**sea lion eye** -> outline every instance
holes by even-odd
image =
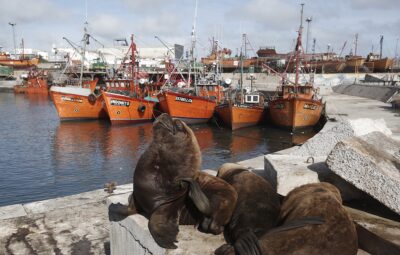
[[[181,120],[175,120],[174,123],[175,124],[174,127],[175,128],[179,131],[183,131],[184,130],[184,126]]]

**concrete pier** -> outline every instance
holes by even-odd
[[[225,242],[222,236],[203,235],[190,226],[180,228],[178,250],[164,250],[157,246],[147,230],[147,220],[139,215],[129,217],[119,223],[110,223],[107,214],[108,204],[112,202],[127,202],[127,197],[132,190],[132,184],[119,186],[111,195],[102,190],[98,190],[67,197],[24,204],[12,205],[0,208],[0,254],[109,254],[111,250],[115,254],[213,254],[213,250]],[[363,197],[364,193],[331,171],[325,161],[328,155],[338,142],[353,137],[361,136],[377,131],[396,140],[400,140],[400,128],[399,113],[392,110],[390,104],[370,99],[334,93],[324,95],[328,121],[321,132],[302,145],[275,153],[240,162],[239,163],[270,180],[275,184],[279,193],[284,195],[292,189],[302,184],[320,181],[329,181],[339,187],[345,200]],[[400,245],[400,223],[353,209],[347,208],[353,219],[371,231],[384,238]],[[365,254],[361,250],[358,254]]]

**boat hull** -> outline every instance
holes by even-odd
[[[229,104],[223,104],[216,107],[216,111],[218,115],[222,120],[226,126],[230,127],[233,130],[257,125],[262,121],[264,112],[264,107],[253,107],[237,106]]]
[[[68,92],[55,91],[51,91],[51,97],[53,101],[60,119],[61,121],[70,120],[100,119],[107,117],[106,111],[103,106],[104,104],[102,96],[95,97],[95,100],[89,101],[89,92],[88,95],[78,93]]]
[[[156,103],[154,102],[138,98],[134,98],[127,96],[114,93],[104,92],[103,95],[106,110],[111,122],[113,125],[124,124],[133,124],[146,122],[150,122],[154,117],[154,107]]]
[[[383,59],[374,60],[372,61],[368,61],[371,62],[373,64],[373,68],[374,72],[383,72],[387,71],[392,68],[394,63],[394,59],[387,58],[383,58]]]
[[[47,80],[42,78],[37,78],[36,77],[28,79],[27,84],[26,93],[28,94],[32,94],[49,95]]]
[[[35,58],[35,59],[24,60],[20,60],[16,59],[17,60],[11,59],[0,59],[0,65],[5,66],[7,66],[15,68],[15,69],[32,67],[37,66],[39,63],[39,59]]]
[[[216,102],[202,97],[196,96],[189,96],[189,95],[166,91],[161,93],[157,96],[159,101],[160,107],[163,112],[168,113],[171,117],[185,121],[188,124],[199,124],[208,122],[212,117],[215,110]]]
[[[310,128],[316,125],[320,118],[322,112],[323,106],[321,100],[316,100],[300,98],[293,97],[291,98],[279,99],[273,100],[269,102],[269,110],[271,119],[274,124],[278,126],[283,127],[292,131]]]

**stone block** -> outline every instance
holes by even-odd
[[[214,254],[214,250],[225,243],[223,235],[214,235],[201,233],[193,226],[179,226],[179,233],[177,238],[178,242],[177,244],[178,248],[173,250],[161,248],[153,239],[148,228],[148,220],[144,217],[138,214],[127,217],[123,221],[115,222],[111,222],[110,231],[110,244],[111,254],[128,255],[136,255],[161,254],[176,255],[191,254],[195,255],[208,254]],[[106,200],[108,204],[127,201],[129,193],[110,197]]]
[[[359,189],[365,192],[379,201],[395,212],[400,214],[400,142],[389,137],[379,132],[375,132],[359,137],[353,137],[339,142],[328,156],[326,162],[330,169],[338,175]]]
[[[318,176],[317,172],[309,169],[308,166],[316,163],[319,159],[319,162],[323,162],[326,158],[315,158],[314,163],[310,158],[307,164],[307,157],[286,155],[269,154],[265,156],[265,164],[264,168],[266,176],[266,178],[276,190],[279,194],[284,196],[288,194],[291,190],[302,185],[312,183],[319,182]]]

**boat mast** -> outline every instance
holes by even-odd
[[[131,43],[130,47],[131,53],[131,75],[132,83],[131,88],[135,88],[134,89],[137,94],[137,90],[135,82],[136,78],[135,67],[135,58],[136,44],[134,42],[134,36],[132,33],[131,38]]]
[[[196,43],[196,35],[195,30],[196,32],[196,27],[197,11],[198,1],[196,0],[195,3],[195,10],[193,23],[191,35],[191,46],[190,53],[191,57],[189,69],[189,79],[187,80],[191,81],[191,72],[192,66],[194,69],[194,81],[195,93],[197,96],[197,82],[195,66],[195,61],[194,54]]]
[[[382,53],[383,41],[383,37],[384,39],[383,35],[381,35],[380,40],[380,52],[379,59],[382,59]]]
[[[242,44],[240,54],[240,88],[242,96],[241,99],[241,103],[245,102],[244,101],[243,84],[243,48],[245,44],[246,36],[246,34],[243,34],[242,37]]]
[[[87,33],[87,27],[88,23],[86,21],[85,24],[84,29],[83,46],[83,51],[81,55],[81,66],[80,75],[79,84],[81,88],[83,85],[83,73],[84,63],[86,51],[86,45],[89,44],[89,35]]]
[[[301,11],[300,26],[299,28],[297,41],[296,46],[296,50],[295,48],[296,54],[296,69],[295,84],[298,85],[299,79],[299,73],[300,59],[300,55],[302,44],[301,40],[302,38],[303,20],[303,11],[304,3],[302,3],[301,6]]]

